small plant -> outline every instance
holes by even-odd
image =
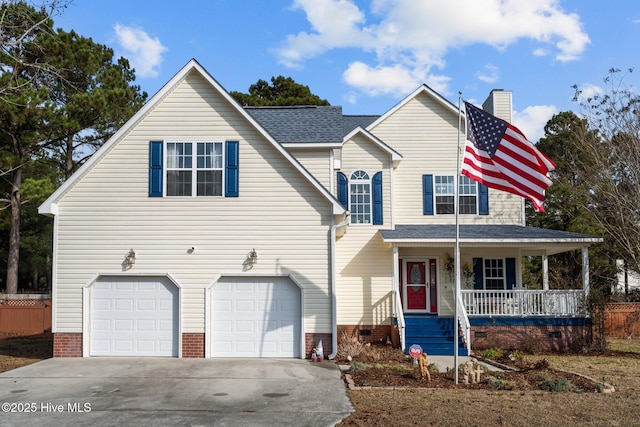
[[[428,366],[428,369],[430,373],[439,373],[440,371],[438,365],[434,363],[430,363]]]
[[[366,363],[359,362],[354,360],[354,361],[351,362],[350,367],[352,372],[359,371],[363,371],[369,369],[369,365],[365,364]]]
[[[500,375],[496,376],[487,376],[484,381],[492,388],[498,390],[513,390],[517,387],[513,382],[506,379],[503,376]]]
[[[553,392],[567,392],[572,391],[576,388],[570,381],[565,378],[559,378],[557,379],[549,379],[540,384],[539,387],[540,389]]]
[[[482,354],[482,357],[488,359],[498,359],[502,357],[504,352],[500,349],[493,348],[489,348],[489,349],[484,350]]]

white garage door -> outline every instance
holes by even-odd
[[[225,278],[214,285],[212,290],[211,327],[212,334],[211,345],[211,356],[216,357],[279,357],[300,358],[301,304],[301,290],[287,278]]]
[[[166,278],[152,277],[101,277],[91,287],[90,356],[178,356],[178,288]]]

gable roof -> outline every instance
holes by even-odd
[[[89,159],[44,202],[38,207],[38,212],[45,215],[53,216],[57,214],[57,203],[63,196],[105,156],[109,149],[127,134],[145,115],[162,102],[168,93],[192,72],[197,72],[222,96],[264,136],[291,164],[297,170],[319,191],[332,206],[333,214],[344,214],[348,212],[332,194],[321,184],[248,113],[229,94],[196,60],[192,59],[167,83],[130,119],[99,149]]]
[[[380,117],[379,115],[343,115],[343,135],[347,135],[359,126],[366,129],[368,126]]]
[[[342,108],[338,106],[319,106],[308,105],[304,106],[295,106],[243,107],[276,141],[282,144],[303,143],[341,143],[343,134],[342,117]]]
[[[393,107],[366,127],[367,130],[371,130],[376,126],[394,113],[420,94],[425,94],[440,103],[455,116],[459,115],[459,109],[453,104],[445,98],[425,84],[423,84]],[[463,119],[464,121],[464,114],[462,114]]]
[[[370,132],[360,126],[354,129],[348,134],[344,138],[344,143],[356,135],[361,134],[369,141],[390,155],[393,162],[396,163],[402,159],[402,155],[378,138]]]

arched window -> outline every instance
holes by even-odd
[[[350,175],[349,182],[349,199],[350,201],[349,208],[351,212],[351,224],[371,224],[371,214],[372,210],[371,195],[371,180],[369,174],[363,170],[356,170]]]

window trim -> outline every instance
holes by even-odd
[[[485,257],[482,262],[483,266],[483,289],[489,291],[503,291],[508,290],[507,285],[507,263],[506,258],[502,257]],[[498,268],[502,268],[502,277],[489,277],[488,272],[492,267],[487,267],[487,261],[500,261],[502,265]],[[502,279],[502,288],[490,289],[487,288],[487,279],[496,281]]]
[[[209,139],[203,140],[193,139],[195,140],[165,140],[163,143],[163,168],[162,172],[163,178],[163,197],[170,198],[221,198],[225,197],[226,182],[226,141]],[[191,169],[190,167],[192,181],[191,184],[191,195],[167,195],[167,188],[169,184],[168,173],[171,170],[190,170],[187,168],[177,169],[168,167],[169,163],[169,153],[168,144],[191,144]],[[197,168],[197,152],[198,144],[206,144],[209,143],[220,144],[221,148],[221,168]],[[198,184],[197,179],[198,171],[215,171],[217,170],[221,171],[221,180],[220,195],[204,196],[197,195],[197,190]]]
[[[440,215],[455,215],[455,175],[447,174],[433,174],[432,185],[433,209],[433,215],[437,216]],[[481,215],[480,208],[480,189],[479,187],[481,184],[463,175],[459,175],[458,182],[458,209],[460,209],[460,199],[463,195],[460,191],[461,178],[464,178],[475,184],[475,194],[471,195],[464,195],[466,197],[475,197],[475,212],[471,213],[465,213],[459,212],[460,215]],[[454,194],[438,194],[437,189],[438,183],[437,185],[438,178],[443,178],[441,177],[454,178],[454,184],[453,182]],[[440,197],[453,197],[454,202],[453,211],[450,213],[438,213],[438,207],[437,198]]]
[[[348,197],[349,209],[351,213],[351,220],[349,224],[359,226],[368,226],[373,225],[373,208],[374,210],[373,201],[373,179],[371,174],[367,170],[360,168],[352,171],[348,176]],[[360,193],[357,193],[352,190],[352,185],[357,181],[359,184],[368,185],[368,198],[369,212],[356,213],[358,215],[366,215],[368,220],[368,222],[352,222],[356,215],[353,208],[352,197],[356,196]],[[367,178],[365,179],[353,179],[352,177],[357,171],[366,174]],[[365,207],[365,202],[360,205]]]

